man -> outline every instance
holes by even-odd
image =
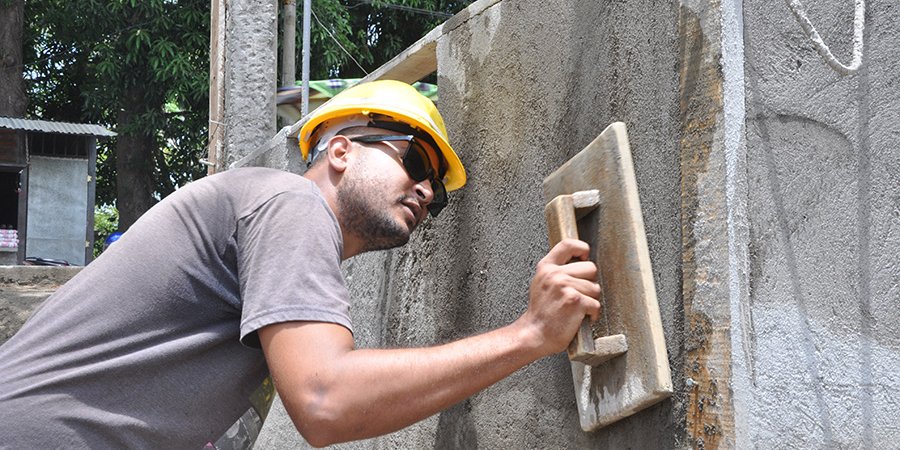
[[[432,103],[406,84],[383,80],[348,89],[315,112],[300,131],[301,153],[313,163],[304,176],[260,168],[236,169],[189,184],[152,208],[105,253],[54,294],[0,351],[0,442],[13,448],[185,448],[235,444],[230,438],[253,435],[271,400],[270,375],[290,416],[307,441],[317,446],[389,433],[457,403],[538,358],[564,350],[585,315],[596,317],[599,307],[595,265],[585,260],[589,247],[572,239],[555,246],[539,264],[531,284],[528,310],[514,323],[481,335],[430,348],[385,350],[355,349],[340,262],[362,252],[403,245],[429,212],[435,216],[447,202],[446,192],[465,184],[465,171],[446,139],[443,121]]]

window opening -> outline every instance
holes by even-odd
[[[29,143],[29,151],[31,155],[42,156],[60,157],[81,158],[88,158],[87,147],[82,136],[50,133],[29,133],[28,137]]]

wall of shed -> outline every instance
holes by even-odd
[[[26,257],[37,257],[64,260],[76,265],[85,265],[85,258],[87,215],[89,205],[87,181],[89,172],[87,159],[32,156],[29,162],[27,232]]]
[[[523,312],[530,272],[547,247],[540,182],[543,177],[590,142],[608,123],[619,120],[628,125],[675,389],[673,398],[599,432],[585,434],[579,429],[568,363],[562,355],[541,360],[455,407],[395,434],[338,447],[344,448],[893,448],[900,437],[895,415],[900,409],[900,314],[896,307],[900,298],[900,90],[897,84],[900,11],[891,0],[867,1],[862,71],[840,76],[824,63],[784,2],[709,0],[603,2],[504,0],[474,14],[467,10],[448,21],[437,45],[440,104],[453,142],[470,172],[469,186],[451,196],[452,207],[422,227],[407,247],[356,258],[346,264],[359,346],[391,347],[440,343],[506,324]],[[808,16],[840,61],[849,62],[852,49],[853,3],[824,0],[807,5]],[[305,448],[283,411],[276,408],[264,429],[257,448]],[[259,156],[253,164],[297,168],[294,148]]]

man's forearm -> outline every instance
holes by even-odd
[[[347,368],[360,368],[354,376],[359,383],[349,383],[351,388],[341,393],[350,397],[357,397],[363,405],[372,405],[369,414],[361,414],[357,419],[366,425],[367,435],[377,435],[396,430],[432,415],[480,391],[540,357],[519,326],[511,325],[487,333],[436,347],[417,349],[383,350],[361,350],[350,352],[346,359]],[[392,411],[392,414],[379,414],[379,408]],[[360,367],[369,366],[370,370]]]
[[[586,316],[596,319],[600,307],[596,265],[586,261],[590,247],[584,242],[568,239],[560,242],[539,262],[529,290],[528,310],[513,324],[487,333],[440,346],[417,349],[380,350],[354,350],[352,334],[340,325],[317,322],[290,322],[270,325],[258,331],[268,364],[284,404],[298,429],[311,444],[320,445],[369,437],[393,431],[422,419],[464,399],[540,357],[564,350]]]
[[[321,355],[330,363],[319,367],[305,367],[303,374],[272,367],[282,400],[298,428],[313,445],[327,444],[376,436],[397,430],[438,412],[468,397],[512,373],[543,355],[536,333],[521,321],[490,332],[447,344],[427,348],[384,350],[350,350],[338,355]],[[323,327],[338,327],[330,324],[305,324],[298,327],[316,327],[303,330],[285,325],[272,340],[293,339],[299,332],[308,345],[310,336],[320,340]]]

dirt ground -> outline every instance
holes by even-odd
[[[0,345],[14,334],[31,314],[58,286],[49,285],[37,286],[0,284],[0,330]]]
[[[4,343],[17,331],[36,308],[60,286],[78,271],[74,268],[59,269],[55,268],[35,268],[19,266],[0,266],[0,344]]]

